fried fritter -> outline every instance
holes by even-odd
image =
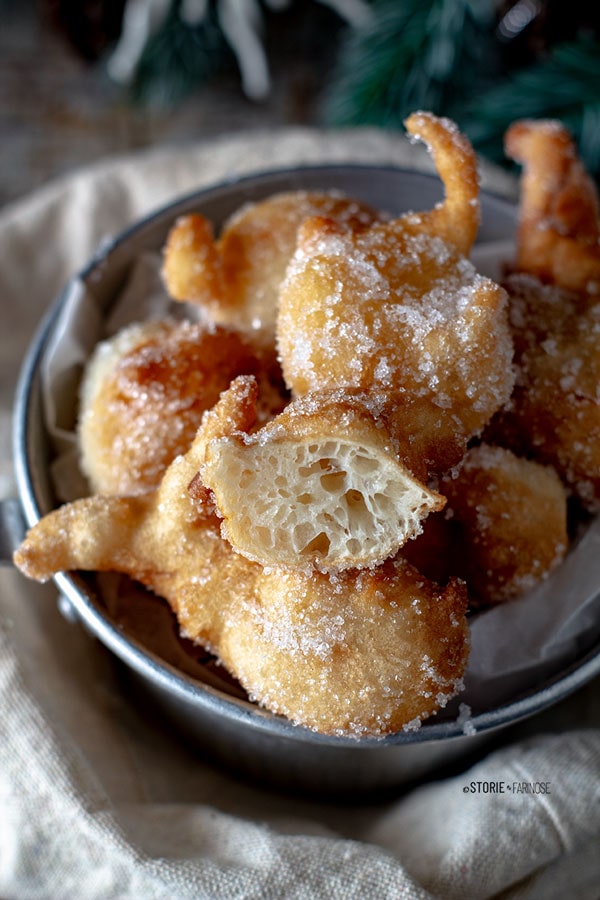
[[[26,576],[43,581],[60,571],[77,569],[126,573],[169,601],[184,634],[214,652],[255,701],[299,724],[324,733],[378,736],[405,728],[413,729],[447,703],[460,689],[469,649],[465,587],[457,581],[442,589],[431,584],[404,560],[390,560],[380,567],[331,577],[321,573],[265,569],[234,552],[220,535],[218,521],[195,502],[188,489],[203,462],[215,419],[234,430],[246,422],[252,380],[239,378],[223,398],[206,435],[201,428],[189,451],[170,464],[157,490],[135,497],[95,496],[78,500],[50,513],[31,529],[13,559]]]
[[[285,382],[295,396],[341,388],[366,392],[378,391],[397,401],[402,414],[397,430],[404,429],[406,397],[416,409],[419,400],[437,406],[449,437],[465,440],[480,431],[494,412],[506,402],[513,387],[512,348],[504,289],[478,273],[467,258],[479,224],[479,200],[476,157],[468,141],[450,121],[425,113],[415,113],[405,122],[409,133],[428,142],[447,189],[444,202],[429,212],[413,213],[352,232],[323,217],[310,219],[299,228],[298,246],[281,289],[277,339]],[[387,421],[394,434],[394,421]]]
[[[300,191],[291,191],[273,195],[264,200],[246,204],[226,222],[219,238],[215,240],[211,223],[199,213],[180,217],[169,233],[164,253],[163,275],[167,289],[174,299],[198,304],[210,320],[252,331],[268,345],[274,344],[279,288],[296,245],[297,230],[303,221],[314,215],[324,215],[339,223],[342,228],[363,228],[378,218],[378,214],[364,203],[337,194]]]
[[[422,463],[409,443],[404,447],[393,441],[364,398],[338,391],[306,395],[291,402],[283,412],[251,435],[243,431],[212,439],[207,445],[206,460],[200,471],[202,482],[213,492],[218,510],[224,521],[223,533],[237,552],[264,565],[306,568],[312,564],[325,571],[376,565],[391,555],[421,528],[421,519],[444,504],[443,498],[415,476],[415,470],[426,476]],[[402,462],[403,457],[413,464],[409,467]]]
[[[93,491],[108,494],[134,494],[156,487],[169,463],[179,454],[187,450],[200,424],[203,412],[214,405],[233,378],[241,374],[253,374],[260,379],[264,419],[285,405],[283,385],[277,386],[271,373],[276,368],[258,354],[245,337],[231,328],[183,321],[163,320],[127,326],[110,339],[98,345],[86,368],[82,384],[78,431],[81,465]]]
[[[568,292],[554,285],[543,284],[534,276],[515,274],[504,281],[508,293],[518,375],[516,387],[508,404],[493,419],[486,431],[486,440],[508,446],[518,452],[555,467],[563,480],[590,511],[600,507],[600,301],[591,304],[589,296]]]
[[[449,515],[454,529],[452,573],[466,581],[472,606],[488,606],[503,602],[522,594],[546,578],[564,558],[568,545],[566,492],[554,469],[517,456],[507,449],[483,444],[471,449],[453,473],[441,481],[440,489],[448,499]]]
[[[512,124],[505,134],[506,155],[523,166],[520,188],[520,215],[515,270],[533,274],[543,281],[571,291],[600,295],[600,219],[597,189],[579,157],[575,143],[568,129],[558,120],[520,120]]]
[[[569,544],[567,525],[567,496],[559,476],[553,468],[517,456],[506,448],[481,444],[470,449],[460,464],[440,480],[439,489],[449,502],[444,511],[430,516],[424,525],[422,534],[402,548],[401,554],[427,577],[440,584],[446,584],[450,577],[458,577],[466,582],[471,607],[480,608],[506,602],[526,592],[545,579],[563,560]]]

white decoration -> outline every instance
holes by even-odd
[[[125,7],[121,37],[107,63],[107,69],[110,76],[116,81],[123,84],[130,84],[134,77],[145,46],[150,38],[159,30],[167,16],[173,0],[128,0]]]
[[[220,25],[236,57],[239,66],[242,82],[242,88],[247,97],[257,101],[265,99],[270,92],[270,78],[267,60],[260,39],[263,24],[260,9],[255,0],[218,0],[217,9]]]
[[[216,10],[219,23],[238,63],[243,91],[250,100],[263,101],[270,94],[271,84],[268,62],[262,41],[264,21],[258,0],[216,0]],[[151,37],[159,31],[171,8],[173,0],[127,0],[125,7],[122,34],[107,64],[109,75],[116,81],[123,84],[130,84],[135,76],[144,48]],[[372,11],[366,0],[318,0],[324,5],[328,6],[353,27],[359,27],[365,24],[372,15]],[[205,20],[209,10],[209,0],[182,0],[180,14],[181,20],[191,27],[197,27]],[[291,0],[263,0],[271,10],[277,12],[289,7]]]

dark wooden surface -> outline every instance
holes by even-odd
[[[74,51],[64,33],[50,19],[46,5],[29,0],[0,0],[0,207],[29,193],[51,179],[109,155],[163,144],[190,141],[234,131],[290,124],[315,124],[318,118],[319,95],[330,59],[323,33],[334,34],[339,26],[335,16],[319,4],[298,4],[270,20],[268,52],[274,82],[270,97],[263,103],[250,102],[243,94],[238,74],[234,69],[171,108],[143,108],[132,103],[126,92],[109,80],[102,62],[90,64]]]

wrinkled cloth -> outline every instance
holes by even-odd
[[[31,584],[10,567],[0,570],[0,895],[4,900],[94,898],[170,898],[345,898],[498,898],[514,900],[597,899],[600,882],[600,683],[597,678],[568,699],[499,736],[491,746],[442,779],[398,790],[379,803],[344,803],[288,796],[235,777],[203,757],[201,748],[189,746],[134,696],[119,664],[82,626],[61,615],[54,586]],[[429,167],[426,157],[401,136],[368,129],[339,133],[287,128],[279,132],[232,135],[209,143],[167,148],[103,162],[62,179],[0,212],[0,370],[2,374],[0,421],[0,496],[15,495],[9,433],[14,386],[23,351],[52,300],[102,241],[175,196],[248,172],[307,163],[351,161]],[[483,180],[498,193],[514,193],[514,182],[502,172],[483,168]]]

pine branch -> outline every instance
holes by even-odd
[[[193,26],[183,21],[179,14],[179,4],[175,2],[164,25],[148,42],[141,57],[132,89],[132,97],[136,102],[163,107],[169,107],[184,98],[197,88],[234,63],[232,54],[212,10],[199,25]]]
[[[337,64],[332,74],[332,86],[323,99],[323,118],[327,124],[337,126],[369,124],[385,127],[400,127],[403,120],[410,112],[420,108],[440,113],[447,110],[454,97],[461,95],[469,81],[474,65],[483,68],[487,33],[486,21],[491,4],[468,0],[373,0],[373,15],[367,24],[352,31],[340,48]]]
[[[510,123],[518,118],[559,118],[572,132],[586,167],[596,177],[600,176],[600,42],[587,38],[575,42],[559,45],[545,58],[521,70],[517,70],[500,83],[488,89],[466,105],[460,123],[480,153],[498,162],[506,162],[503,153],[503,135]]]

